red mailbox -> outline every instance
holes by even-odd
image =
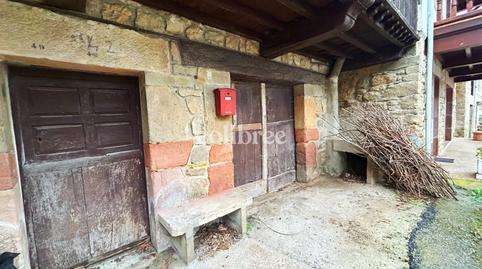
[[[218,117],[229,116],[235,115],[236,113],[236,90],[231,88],[219,88],[214,90],[215,97],[216,113]]]

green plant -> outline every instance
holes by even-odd
[[[471,195],[476,201],[481,202],[482,202],[482,188],[476,188],[478,189],[474,189],[471,191]]]
[[[477,151],[477,155],[475,156],[478,156],[481,160],[482,158],[482,148],[478,148]]]

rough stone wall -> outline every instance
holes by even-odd
[[[409,51],[404,57],[399,60],[355,70],[346,72],[342,72],[339,78],[339,91],[340,119],[343,120],[347,116],[347,112],[353,105],[364,103],[372,103],[377,104],[385,108],[394,116],[402,121],[411,133],[418,136],[422,142],[424,135],[425,99],[425,85],[426,59],[423,52],[423,41],[419,41],[416,46]]]
[[[455,119],[456,117],[455,132],[455,136],[458,137],[466,137],[466,119],[470,116],[466,114],[466,105],[468,100],[466,100],[466,89],[465,84],[467,83],[456,83],[455,87],[456,103],[455,114],[456,112]]]
[[[86,11],[88,15],[141,29],[168,35],[184,38],[225,48],[253,55],[259,55],[259,42],[193,21],[178,15],[163,11],[153,9],[130,0],[87,0],[87,7]],[[288,53],[273,60],[283,63],[317,72],[326,73],[329,67],[326,63],[297,54],[293,53]]]

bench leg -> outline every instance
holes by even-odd
[[[185,234],[177,237],[172,237],[171,240],[172,245],[176,252],[179,257],[187,264],[191,262],[195,259],[194,244],[194,234],[192,229]]]
[[[225,217],[225,221],[228,226],[236,230],[239,234],[244,235],[246,234],[247,230],[247,216],[246,207],[243,207],[239,209],[230,214]]]

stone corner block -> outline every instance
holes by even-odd
[[[190,154],[193,146],[193,141],[191,140],[184,141],[170,142],[158,144],[144,144],[145,162],[146,166],[152,170],[156,170],[175,167],[186,165],[189,159]]]
[[[232,144],[213,144],[210,151],[209,156],[209,162],[211,163],[232,162],[233,160],[233,148]]]
[[[199,81],[211,84],[230,85],[231,81],[230,77],[230,73],[225,71],[220,71],[212,69],[202,68],[198,68],[197,78]]]
[[[0,191],[12,189],[16,185],[17,181],[16,162],[15,155],[12,153],[0,153]]]
[[[210,184],[209,187],[209,195],[211,195],[229,189],[234,188],[234,163],[222,163],[224,164],[213,165],[208,168],[208,176]]]
[[[314,128],[309,128],[311,129],[297,129],[295,130],[295,134],[296,142],[299,143],[305,143],[311,141],[315,141],[319,139],[319,133],[318,129]]]

